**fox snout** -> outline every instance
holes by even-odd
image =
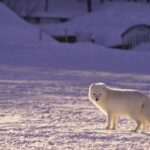
[[[94,99],[97,101],[100,99],[96,98]]]

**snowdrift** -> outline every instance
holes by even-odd
[[[39,67],[44,67],[52,69],[61,69],[82,70],[93,70],[110,72],[127,73],[132,73],[149,74],[150,72],[148,65],[150,62],[150,53],[146,51],[144,52],[138,51],[140,52],[134,51],[122,51],[110,49],[105,48],[98,45],[95,45],[87,43],[78,43],[76,44],[55,44],[47,45],[39,47],[38,45],[33,45],[32,47],[28,46],[24,47],[25,46],[21,46],[14,48],[6,47],[2,50],[1,51],[0,62],[1,64],[26,66]]]

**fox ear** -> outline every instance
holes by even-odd
[[[102,88],[105,89],[106,89],[106,84],[103,83],[103,84]]]
[[[90,86],[91,89],[94,85],[94,83],[91,83]]]

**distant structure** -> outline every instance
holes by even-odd
[[[72,18],[71,17],[70,15],[64,15],[66,16],[59,14],[55,14],[55,15],[50,11],[51,7],[56,7],[55,6],[54,0],[0,0],[0,2],[2,2],[4,3],[14,11],[20,16],[30,22],[38,24],[39,23],[59,22],[63,22],[67,21]],[[91,13],[94,9],[93,4],[94,6],[94,1],[92,0],[73,0],[78,3],[82,3],[83,5],[83,9],[85,8],[84,5],[86,5],[87,11],[87,12]],[[150,0],[123,0],[121,1],[136,2],[145,2],[149,3],[150,1]],[[100,3],[98,4],[102,4],[109,1],[114,2],[118,0],[98,0],[96,1]],[[61,0],[60,0],[60,4],[61,2]],[[54,6],[53,5],[54,3]]]
[[[150,42],[150,25],[142,24],[138,24],[140,25],[135,25],[131,27],[124,31],[121,35],[122,43],[122,47],[125,49],[132,49],[137,46],[141,44],[142,43]]]

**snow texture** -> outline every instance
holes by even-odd
[[[133,133],[129,131],[135,128],[135,123],[127,118],[121,117],[119,120],[119,126],[117,131],[105,130],[105,124],[106,120],[104,115],[87,99],[88,87],[90,83],[99,81],[104,82],[110,85],[125,88],[133,88],[142,90],[150,96],[150,77],[145,75],[125,74],[118,74],[107,72],[78,71],[60,70],[45,70],[41,68],[11,68],[8,66],[1,66],[0,69],[1,72],[0,77],[0,90],[1,94],[0,107],[0,132],[1,130],[0,140],[1,150],[5,149],[8,150],[12,148],[24,150],[32,149],[45,150],[63,150],[61,149],[70,150],[92,150],[96,149],[99,150],[103,149],[106,150],[110,149],[114,150],[118,149],[119,150],[133,149],[140,150],[150,150],[150,132],[147,134]]]

